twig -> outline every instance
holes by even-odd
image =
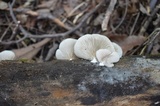
[[[8,31],[9,29],[13,24],[14,23],[10,23],[2,35],[1,35],[0,40],[1,42]]]
[[[160,32],[160,28],[156,28],[148,37],[146,41],[141,45],[136,48],[130,55],[132,55],[138,51],[141,47],[143,47],[139,55],[142,55],[149,44],[151,44],[156,38],[159,34]]]
[[[103,20],[102,24],[101,28],[102,26],[102,31],[106,31],[107,29],[108,24],[110,17],[110,16],[114,9],[115,5],[117,2],[117,0],[110,0],[110,3],[108,8],[107,9],[104,20]]]
[[[47,61],[51,59],[51,57],[52,59],[55,52],[58,47],[58,43],[57,45],[54,41],[53,46],[53,47],[49,49],[49,50],[45,58],[45,61]]]
[[[12,7],[15,2],[15,0],[13,0],[12,4],[9,3],[9,6],[10,14],[14,22],[14,24],[15,22],[17,27],[18,25],[20,29],[23,33],[24,35],[25,36],[20,39],[15,41],[10,41],[6,42],[2,41],[0,43],[1,44],[9,45],[14,43],[18,43],[22,41],[28,37],[27,32],[26,34],[24,30],[23,29],[23,28],[19,23],[15,17],[13,11]]]
[[[85,4],[87,3],[83,2],[81,3],[77,6],[69,13],[67,17],[71,17],[75,11],[76,11],[81,7],[84,5],[87,5]]]
[[[102,0],[96,7],[84,16],[84,17],[79,24],[72,29],[68,31],[63,33],[53,34],[49,34],[39,35],[35,35],[31,34],[24,29],[20,24],[19,27],[21,31],[24,35],[24,37],[19,40],[6,42],[0,42],[2,44],[9,44],[21,42],[23,40],[27,38],[50,38],[61,37],[65,37],[65,36],[70,34],[80,28],[86,21],[88,17],[92,15],[95,11],[99,9],[102,4],[104,4],[104,1],[106,0]],[[12,5],[9,4],[10,12],[12,18],[15,23],[17,23],[17,21],[14,14],[13,13]],[[15,0],[12,1],[15,2]]]
[[[39,14],[38,12],[30,10],[30,9],[23,8],[20,8],[13,10],[19,13],[23,13],[31,16],[37,17],[39,19],[46,19],[46,18],[51,20],[57,24],[59,26],[64,28],[68,30],[73,29],[70,27],[65,25],[64,22],[63,22],[57,18],[53,16],[53,15],[49,13],[45,14]],[[83,34],[77,31],[73,32],[79,36],[80,36]]]
[[[130,32],[129,36],[131,36],[133,33],[133,29],[134,31],[135,26],[140,15],[140,13],[138,13],[135,20]]]
[[[67,26],[60,20],[52,15],[53,14],[48,13],[46,14],[39,14],[37,18],[40,19],[46,19],[46,18],[50,19],[54,22],[61,27],[62,27],[68,30],[72,29],[72,28]],[[79,36],[83,35],[79,32],[77,31],[73,32]]]
[[[29,34],[29,37],[34,38],[43,38],[47,37],[51,38],[58,37],[63,37],[70,34],[78,29],[82,26],[85,21],[86,23],[86,21],[90,15],[92,15],[95,11],[99,9],[99,8],[104,2],[104,0],[102,0],[95,8],[85,15],[83,19],[81,21],[77,26],[74,26],[76,27],[64,33],[54,34],[46,34],[42,35],[38,36],[40,35],[35,35]]]
[[[30,16],[34,16],[35,17],[39,15],[38,12],[34,11],[31,10],[27,8],[24,8],[20,7],[22,8],[13,9],[14,12],[23,13]]]
[[[150,4],[151,12],[155,6],[157,2],[157,0],[152,0],[150,2]]]
[[[107,34],[109,34],[116,31],[121,25],[123,22],[127,14],[128,9],[127,0],[125,0],[126,6],[125,7],[125,11],[123,16],[121,20],[118,25],[114,28],[113,29],[112,31],[107,32]]]
[[[28,37],[28,36],[25,30],[23,30],[23,27],[19,24],[19,20],[18,22],[16,18],[15,17],[15,16],[13,12],[13,8],[12,7],[15,2],[15,0],[13,0],[12,4],[9,3],[9,6],[10,14],[14,22],[14,24],[15,22],[17,27],[18,25],[20,29],[24,35],[25,36],[20,39],[15,41],[11,41],[5,42],[1,41],[0,43],[3,44],[10,45],[8,44],[18,43],[22,41]]]
[[[9,40],[12,40],[14,37],[19,26],[20,22],[19,20],[16,25],[13,29],[12,34]]]
[[[140,36],[144,34],[144,33],[147,29],[155,14],[158,12],[159,8],[160,5],[156,6],[156,7],[153,11],[151,15],[148,19],[144,24],[140,30],[139,34],[137,35]]]
[[[14,5],[16,0],[13,0],[11,4],[9,3],[12,8],[13,6]]]

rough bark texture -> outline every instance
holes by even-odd
[[[41,63],[23,63],[19,61],[6,61],[0,62],[0,102],[1,106],[64,106],[85,106],[89,105],[94,106],[150,106],[156,106],[160,105],[160,89],[159,85],[160,81],[160,60],[155,58],[133,57],[125,57],[112,68],[102,67],[97,64],[93,64],[88,61],[82,60],[68,61],[64,61],[56,60],[51,62]]]

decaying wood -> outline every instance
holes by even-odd
[[[0,64],[0,102],[1,106],[56,106],[84,106],[88,105],[95,106],[137,106],[143,104],[143,106],[148,106],[152,105],[159,104],[160,98],[160,92],[159,88],[160,78],[159,79],[160,71],[159,59],[140,57],[125,57],[112,68],[102,67],[97,64],[93,64],[88,61],[83,60],[65,61],[56,60],[51,62],[41,63],[23,63],[20,61],[2,61]]]

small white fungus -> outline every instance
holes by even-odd
[[[5,60],[14,60],[15,58],[15,53],[13,51],[9,50],[5,50],[1,52],[0,53],[0,61]]]
[[[105,36],[98,34],[87,34],[83,36],[78,39],[74,47],[74,52],[76,56],[83,59],[90,60],[92,62],[97,62],[95,61],[96,57],[96,51],[100,49],[107,49],[112,52],[115,51],[111,41]]]
[[[98,65],[103,66],[104,66],[104,65],[108,67],[112,67],[115,65],[112,63],[118,62],[120,58],[118,53],[116,52],[112,52],[106,49],[99,49],[96,53],[97,60],[101,63]]]
[[[60,43],[59,48],[56,52],[56,57],[57,59],[66,60],[72,60],[76,58],[77,58],[75,54],[74,53],[74,46],[77,40],[72,38],[68,38],[64,40]]]
[[[116,53],[117,52],[120,57],[122,57],[123,53],[122,48],[117,44],[113,42],[112,43],[114,47]]]

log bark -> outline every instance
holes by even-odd
[[[4,61],[0,62],[0,102],[1,106],[56,106],[85,106],[89,105],[94,106],[123,106],[121,105],[130,106],[139,106],[136,104],[147,103],[142,106],[149,106],[153,104],[159,104],[160,98],[160,92],[159,88],[160,80],[160,57],[153,58],[139,57],[124,57],[112,68],[102,67],[97,64],[93,64],[88,61],[84,60],[76,60],[72,61],[56,60],[50,62],[40,63],[28,63],[20,61]],[[125,101],[131,101],[129,102],[123,102]]]

